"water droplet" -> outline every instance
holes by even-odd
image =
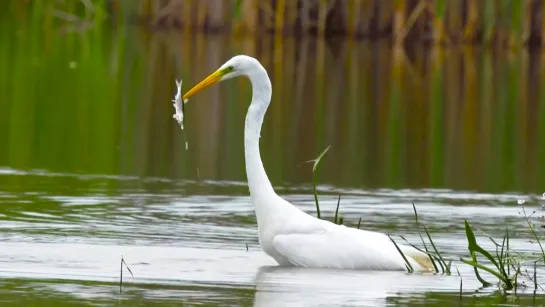
[[[525,203],[526,201],[521,199],[517,201],[519,205],[521,205]]]
[[[542,194],[542,199],[545,200],[545,193]]]

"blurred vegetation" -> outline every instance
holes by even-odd
[[[186,31],[199,31],[233,33],[258,33],[269,32],[289,34],[315,34],[321,36],[338,35],[361,38],[391,38],[396,45],[405,42],[428,42],[446,44],[477,43],[496,46],[511,47],[526,45],[542,46],[544,42],[545,20],[545,0],[470,0],[460,1],[438,0],[254,0],[90,0],[52,1],[41,0],[31,1],[9,0],[11,11],[20,17],[31,15],[33,20],[40,18],[45,26],[53,22],[51,17],[41,17],[43,12],[51,12],[55,18],[72,23],[75,28],[83,29],[104,18],[120,19],[147,25],[155,29],[177,28]]]
[[[545,181],[545,118],[545,59],[539,49],[525,49],[493,51],[469,46],[449,48],[420,44],[395,49],[388,43],[331,38],[262,36],[205,35],[189,31],[151,31],[144,27],[127,25],[128,15],[110,16],[133,1],[13,1],[0,20],[0,149],[0,165],[23,169],[42,168],[57,172],[119,174],[181,178],[245,180],[242,130],[251,90],[246,80],[242,79],[212,88],[199,96],[200,103],[188,104],[187,134],[190,151],[185,151],[185,138],[172,118],[173,110],[170,101],[175,90],[174,80],[182,78],[186,89],[218,67],[234,54],[244,53],[258,58],[268,71],[273,84],[273,100],[264,124],[262,144],[264,164],[274,185],[308,183],[313,169],[301,165],[329,145],[331,149],[320,170],[320,182],[342,186],[408,188],[449,188],[496,192],[521,191],[542,194]],[[67,17],[72,10],[78,17]]]

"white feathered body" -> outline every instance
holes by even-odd
[[[357,229],[319,219],[309,215],[277,196],[270,199],[278,209],[274,214],[258,217],[259,240],[263,250],[281,265],[287,265],[303,267],[347,269],[382,270],[406,270],[406,263],[388,236],[382,233]],[[415,270],[431,270],[431,263],[427,255],[411,247],[396,242]],[[265,202],[270,200],[260,200]]]

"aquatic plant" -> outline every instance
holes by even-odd
[[[436,273],[440,273],[450,275],[451,273],[451,267],[452,261],[446,262],[436,246],[426,226],[419,223],[418,219],[418,215],[414,201],[412,204],[415,217],[415,221],[417,226],[418,227],[422,226],[432,247],[433,247],[433,252],[430,252],[422,235],[420,232],[418,233],[422,243],[424,250],[421,249],[415,246],[402,236],[401,237],[403,240],[413,247],[426,254],[429,256]],[[440,266],[441,270],[438,270]],[[439,264],[439,267],[436,265]]]
[[[493,284],[483,279],[479,274],[479,270],[485,271],[498,278],[501,287],[505,290],[515,290],[519,287],[526,287],[525,283],[518,281],[522,277],[526,278],[534,284],[534,292],[539,288],[545,291],[537,282],[537,263],[541,261],[545,262],[545,253],[540,239],[535,230],[535,225],[529,220],[535,211],[531,215],[527,215],[524,207],[522,206],[523,218],[528,225],[530,231],[540,248],[541,252],[535,257],[512,250],[509,243],[510,237],[509,230],[507,226],[501,244],[497,243],[491,236],[487,236],[495,246],[495,252],[494,254],[484,249],[478,244],[473,230],[468,221],[465,219],[465,231],[468,242],[468,249],[470,253],[471,259],[460,258],[461,261],[473,267],[477,279],[486,287],[493,285]],[[488,266],[478,262],[477,254],[484,256],[493,266]],[[533,274],[526,269],[522,272],[521,268],[533,263]]]
[[[134,279],[134,275],[129,267],[125,261],[123,255],[121,256],[120,269],[120,281],[119,285],[120,289],[120,293],[122,292],[123,276],[123,267],[125,266],[126,268]]]
[[[474,233],[468,221],[465,219],[465,231],[468,244],[468,249],[472,259],[470,260],[460,258],[461,261],[474,267],[474,271],[477,278],[485,287],[492,285],[492,284],[484,280],[479,274],[478,269],[485,271],[497,277],[504,285],[506,290],[513,289],[517,282],[517,280],[520,270],[520,262],[517,267],[514,274],[510,275],[510,267],[512,260],[509,253],[509,233],[507,230],[501,245],[501,250],[496,249],[496,257],[495,257],[479,245],[476,240]],[[486,257],[495,267],[495,269],[478,263],[477,254],[478,253]]]
[[[314,162],[313,167],[313,194],[315,202],[317,214],[317,218],[321,218],[321,211],[319,203],[317,190],[316,186],[317,180],[317,170],[320,162],[325,155],[327,153],[331,146],[329,146],[320,153],[316,159],[311,160],[306,162]],[[339,215],[339,211],[341,196],[339,194],[336,208],[335,213],[333,220],[333,223],[340,225],[342,225],[344,221],[343,215]],[[361,223],[361,219],[360,217],[357,228],[359,229]]]
[[[393,244],[399,253],[402,257],[405,262],[405,265],[407,269],[408,273],[410,273],[414,272],[414,270],[411,264],[408,260],[405,255],[394,240],[392,238],[388,233],[388,236]]]
[[[323,157],[327,152],[329,150],[330,146],[329,146],[323,150],[318,156],[317,158],[309,161],[307,162],[314,162],[313,167],[313,190],[314,198],[316,206],[317,216],[319,218],[321,218],[321,213],[318,198],[316,186],[317,178],[317,170],[320,162]],[[337,216],[335,216],[335,221],[337,218]]]

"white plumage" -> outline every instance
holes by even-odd
[[[274,191],[262,164],[259,147],[260,132],[265,114],[271,99],[272,87],[267,72],[257,60],[248,56],[240,55],[232,58],[212,74],[184,95],[184,101],[209,85],[238,76],[247,76],[252,84],[252,101],[247,113],[244,132],[246,169],[251,198],[255,208],[259,232],[259,242],[265,253],[272,257],[281,265],[288,265],[304,267],[350,269],[387,270],[406,270],[406,264],[389,237],[381,233],[351,228],[316,218],[304,212],[278,196]],[[397,243],[399,247],[408,259],[415,270],[432,270],[432,265],[428,256],[412,247]]]

